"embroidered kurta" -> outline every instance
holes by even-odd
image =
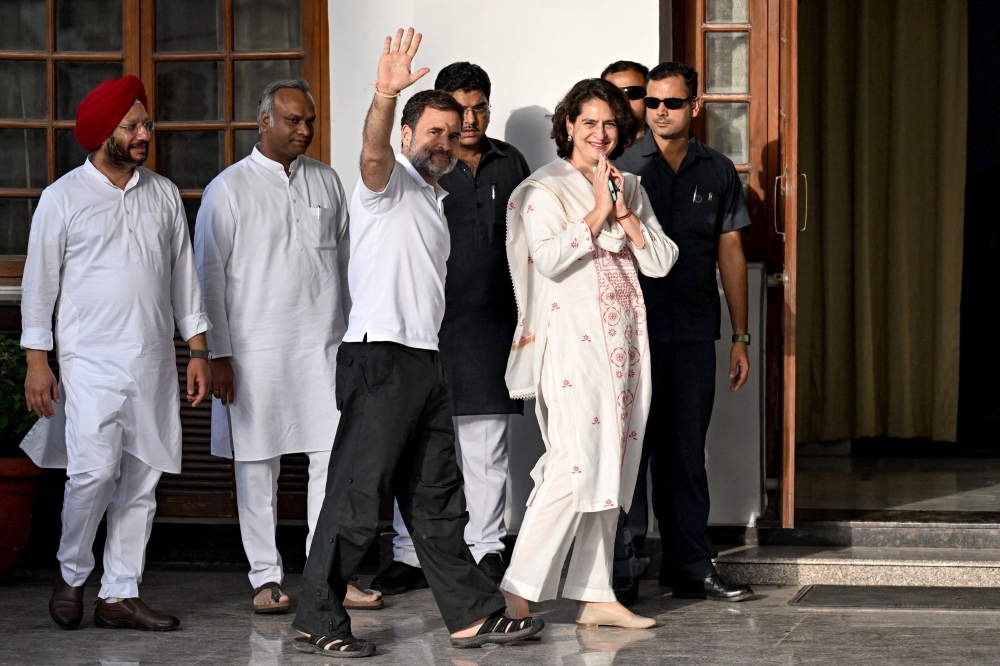
[[[335,397],[336,354],[346,329],[351,306],[347,277],[350,247],[347,205],[339,178],[333,168],[304,156],[293,161],[287,176],[282,165],[264,156],[255,147],[251,155],[223,171],[205,190],[196,225],[195,252],[208,312],[214,326],[208,340],[215,357],[230,357],[234,378],[235,401],[227,407],[213,398],[212,454],[244,461],[270,459],[282,454],[331,450],[339,419]]]
[[[650,397],[650,363],[647,350],[646,313],[636,269],[652,277],[664,277],[677,258],[677,247],[661,230],[638,178],[627,174],[624,196],[641,223],[643,244],[640,248],[628,240],[620,224],[606,225],[595,239],[583,219],[594,206],[593,187],[586,177],[565,160],[557,160],[539,169],[512,194],[508,207],[508,255],[520,316],[505,377],[513,398],[537,397],[536,410],[547,450],[558,427],[558,441],[570,443],[575,511],[599,511],[619,507],[629,510],[640,459]],[[532,476],[538,488],[548,453],[536,464]],[[545,396],[559,394],[552,410]]]
[[[210,329],[198,281],[183,206],[177,188],[168,179],[138,166],[124,191],[116,186],[88,160],[44,190],[33,218],[22,286],[22,347],[43,350],[53,349],[52,321],[54,312],[62,397],[54,419],[41,418],[23,440],[22,448],[41,467],[66,467],[70,474],[95,470],[119,461],[122,449],[163,473],[181,472],[181,436],[177,366],[173,338],[175,321],[184,340]]]

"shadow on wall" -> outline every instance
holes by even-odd
[[[551,112],[539,106],[530,106],[514,110],[510,115],[505,126],[504,140],[519,149],[524,156],[531,172],[556,159],[555,144],[549,136],[552,128],[550,116]]]

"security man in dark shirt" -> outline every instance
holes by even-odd
[[[510,144],[485,136],[489,122],[491,83],[487,73],[478,65],[459,61],[440,70],[434,88],[450,93],[464,109],[457,167],[438,181],[448,194],[443,203],[451,238],[451,253],[447,263],[444,318],[439,333],[440,356],[450,386],[456,437],[464,479],[469,522],[465,531],[465,540],[481,569],[499,584],[505,571],[502,558],[507,467],[507,427],[510,413],[521,413],[523,402],[510,399],[504,376],[518,314],[506,254],[506,206],[512,191],[531,173],[522,154]],[[427,586],[409,535],[397,509],[395,517],[394,562],[374,579],[371,587],[390,595]]]
[[[711,561],[718,553],[706,535],[709,512],[709,493],[705,463],[705,443],[714,401],[716,363],[715,342],[720,337],[721,311],[715,270],[718,264],[735,335],[730,356],[730,391],[736,391],[746,382],[749,369],[747,322],[747,274],[740,229],[751,224],[740,179],[731,160],[690,136],[690,122],[700,111],[695,70],[687,65],[667,61],[650,70],[646,84],[647,132],[615,162],[620,170],[639,175],[661,226],[680,249],[677,263],[665,278],[639,277],[647,309],[652,371],[652,400],[643,449],[652,478],[653,510],[659,522],[664,552],[659,584],[672,587],[674,598],[705,598],[723,601],[741,601],[754,595],[748,586],[730,586],[719,578]],[[619,601],[626,606],[636,601],[639,578],[650,564],[641,552],[648,524],[645,463],[641,466],[630,513],[621,516],[616,542],[614,584]]]

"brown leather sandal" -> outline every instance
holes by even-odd
[[[384,600],[382,596],[380,596],[373,601],[351,601],[346,596],[342,604],[344,608],[352,610],[379,610],[383,608],[384,604]],[[363,590],[358,590],[363,594],[373,594],[377,591],[370,589]]]
[[[267,583],[253,590],[252,599],[253,609],[255,613],[265,614],[286,612],[290,607],[290,599],[282,602],[280,600],[283,593],[278,583]],[[261,591],[266,589],[270,590],[271,594],[271,602],[264,604],[258,604],[255,599]]]

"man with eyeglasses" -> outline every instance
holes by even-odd
[[[90,152],[84,163],[45,188],[33,217],[22,286],[22,338],[28,365],[25,389],[27,407],[42,417],[21,444],[38,466],[67,469],[58,558],[60,565],[48,611],[59,627],[74,628],[83,620],[83,587],[95,564],[92,546],[103,515],[107,512],[104,571],[92,619],[97,627],[165,631],[178,627],[178,618],[153,611],[139,599],[138,589],[156,507],[155,489],[162,474],[181,472],[181,433],[174,324],[191,349],[187,372],[187,401],[196,407],[208,392],[210,383],[206,334],[210,325],[202,300],[184,209],[177,187],[166,178],[143,168],[153,127],[147,115],[147,94],[139,78],[130,75],[103,83],[85,97],[76,110],[75,138]],[[58,383],[47,363],[56,337],[61,378]]]
[[[633,113],[639,121],[640,130],[637,135],[637,139],[644,136],[646,124],[646,110],[644,100],[646,93],[645,81],[649,71],[647,67],[637,62],[625,60],[620,60],[608,65],[601,74],[602,78],[619,87],[628,99]]]
[[[732,161],[690,135],[691,120],[700,113],[697,72],[685,63],[665,62],[650,70],[646,83],[646,120],[649,131],[615,162],[619,169],[639,175],[661,226],[679,248],[679,259],[667,277],[655,279],[639,275],[647,310],[652,372],[652,400],[643,453],[648,462],[641,465],[630,513],[620,517],[615,549],[614,586],[618,600],[626,606],[637,600],[638,580],[650,564],[642,549],[648,525],[646,490],[647,465],[652,478],[653,509],[659,523],[663,547],[659,583],[673,588],[673,597],[741,601],[754,595],[748,586],[733,586],[720,579],[711,561],[718,553],[706,535],[709,512],[709,492],[705,463],[705,443],[715,395],[715,341],[720,338],[721,312],[715,269],[717,262],[734,332],[729,368],[730,391],[737,391],[746,382],[749,369],[747,322],[747,275],[740,230],[751,224],[741,182]]]
[[[509,415],[522,412],[522,401],[510,400],[504,377],[517,314],[506,256],[506,206],[512,190],[531,173],[523,156],[514,146],[485,135],[490,119],[491,80],[480,66],[467,62],[456,62],[440,70],[434,88],[450,93],[464,109],[457,166],[438,181],[448,194],[443,203],[453,248],[447,262],[444,317],[439,332],[440,355],[451,390],[453,418],[469,518],[464,537],[480,568],[498,584],[506,570],[502,559],[507,468],[507,435]],[[397,505],[394,510],[394,561],[372,581],[372,588],[390,595],[428,586]]]

